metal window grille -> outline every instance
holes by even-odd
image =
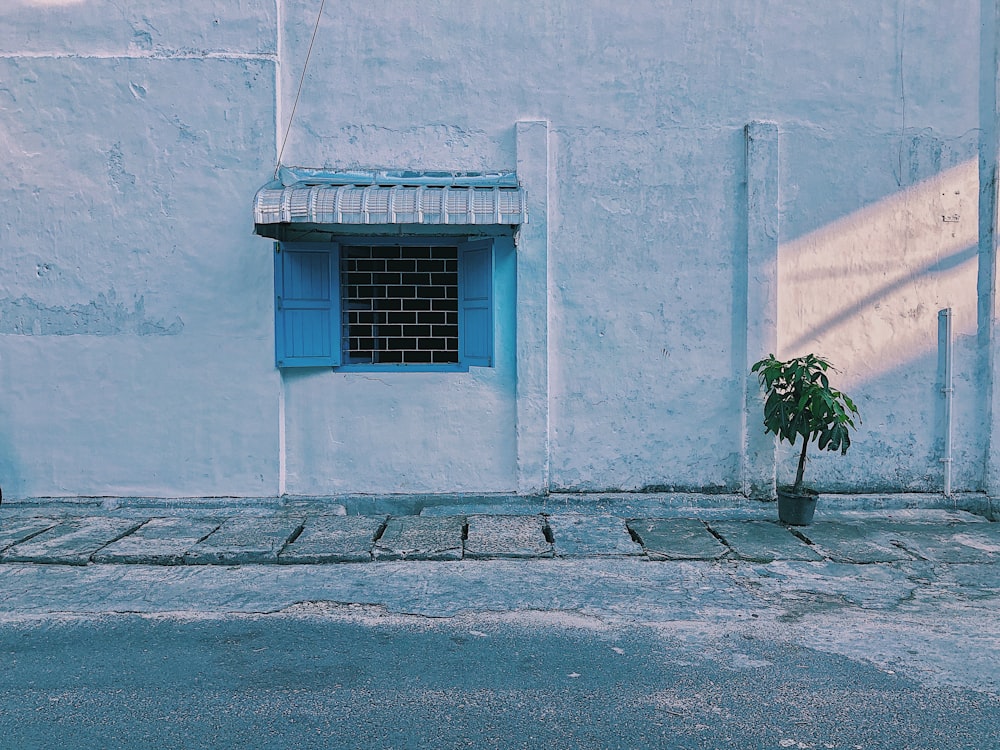
[[[413,246],[379,245],[375,246],[341,246],[342,337],[344,362],[362,364],[453,364],[458,362],[458,246]]]

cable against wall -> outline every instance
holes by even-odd
[[[296,112],[297,107],[303,87],[305,78],[324,9],[326,0],[321,0],[319,9],[308,48],[296,94],[293,105],[279,151],[274,174],[276,180],[282,162],[282,158]]]

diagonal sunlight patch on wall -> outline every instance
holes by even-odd
[[[872,379],[933,350],[937,345],[937,311],[951,306],[956,337],[976,334],[978,199],[978,162],[972,159],[779,247],[779,351],[783,357],[814,351],[830,359],[842,373],[838,380],[845,388]]]

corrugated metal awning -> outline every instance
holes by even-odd
[[[441,225],[450,224],[477,225],[512,225],[527,223],[525,195],[513,173],[488,174],[359,172],[343,173],[282,169],[281,178],[260,188],[254,199],[254,220],[256,225],[287,224],[291,223],[366,225],[405,224]]]

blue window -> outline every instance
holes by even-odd
[[[447,237],[411,239],[343,238],[335,242],[275,243],[275,325],[276,363],[279,368],[302,367],[338,367],[346,369],[466,369],[471,366],[492,367],[494,316],[493,283],[493,240],[462,241]]]

